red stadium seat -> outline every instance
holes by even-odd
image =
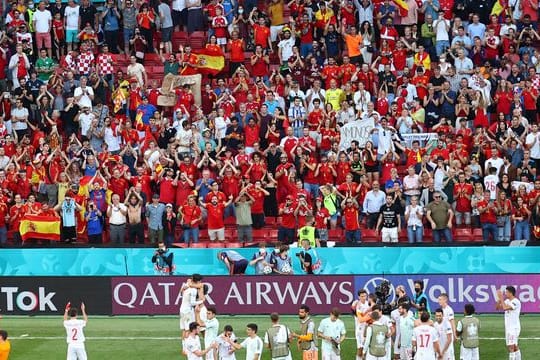
[[[329,241],[340,242],[344,242],[345,240],[344,232],[343,229],[339,228],[340,229],[332,229],[328,230],[328,239]]]
[[[267,234],[267,241],[273,242],[277,241],[278,235],[278,229],[270,229]]]
[[[454,233],[453,236],[455,241],[460,242],[468,242],[472,241],[472,234],[471,229],[466,229],[460,228],[458,229],[454,229]]]
[[[406,228],[404,229],[400,229],[398,236],[398,242],[401,243],[408,243],[408,239],[407,230]]]
[[[433,236],[432,229],[426,228],[424,225],[423,238],[423,242],[426,242],[431,243],[433,240]]]
[[[217,241],[213,242],[207,243],[207,248],[224,248],[226,244],[224,242]]]
[[[238,242],[230,242],[225,244],[226,248],[241,248],[242,246],[242,244]]]
[[[198,242],[200,243],[192,243],[188,246],[191,248],[207,248],[207,243],[202,242],[204,243]]]
[[[370,243],[374,243],[379,241],[380,237],[374,229],[366,229],[362,231],[361,241],[364,242]]]
[[[472,230],[472,241],[477,242],[482,242],[484,241],[483,236],[482,229],[480,228],[475,228],[473,229]]]

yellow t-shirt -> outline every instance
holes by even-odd
[[[334,110],[336,111],[340,110],[341,104],[341,103],[345,98],[345,96],[343,90],[339,88],[337,88],[334,90],[330,89],[326,90],[326,102],[332,104]]]
[[[268,5],[268,11],[271,23],[271,26],[275,26],[282,25],[285,23],[284,18],[283,11],[284,13],[284,6],[283,1],[280,1],[276,3],[272,2]]]
[[[8,360],[11,348],[11,346],[9,340],[4,341],[6,342],[0,343],[0,360]]]

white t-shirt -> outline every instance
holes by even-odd
[[[79,24],[79,5],[72,7],[71,6],[67,6],[64,11],[64,14],[66,26],[66,30],[78,30]]]
[[[499,183],[499,178],[495,175],[489,175],[484,178],[484,185],[486,190],[491,192],[490,193],[490,197],[491,201],[496,199],[497,187],[498,181]]]
[[[11,112],[11,116],[13,117],[22,118],[26,117],[27,120],[29,115],[27,108],[13,108]],[[12,129],[15,130],[25,130],[28,128],[28,124],[26,122],[22,121],[16,121],[18,122],[13,122]]]
[[[442,308],[443,312],[443,321],[445,321],[449,323],[447,324],[451,326],[451,321],[454,321],[454,312],[452,308],[448,305],[446,307]],[[452,340],[453,338],[453,332],[452,334]]]
[[[35,29],[36,33],[46,33],[50,32],[49,21],[52,21],[52,16],[49,10],[46,10],[42,11],[38,10],[34,13],[33,18],[35,21]]]
[[[108,146],[108,150],[112,152],[113,151],[119,151],[120,149],[120,138],[111,127],[105,127],[104,134],[104,141]]]
[[[185,314],[189,313],[193,311],[196,304],[197,290],[196,288],[192,288],[188,287],[182,293],[182,299],[180,308],[180,312],[181,314]]]
[[[504,302],[506,306],[512,307],[512,309],[505,311],[505,329],[508,333],[509,330],[520,330],[520,317],[519,319],[521,308],[521,302],[517,298],[511,299],[513,300],[506,299]]]
[[[77,319],[64,320],[64,326],[66,330],[67,337],[66,340],[68,344],[73,345],[84,345],[85,339],[83,328],[86,326],[86,321]]]
[[[87,108],[92,108],[92,101],[90,97],[90,96],[94,96],[94,92],[92,87],[87,85],[86,85],[83,92],[83,88],[79,86],[79,87],[75,88],[74,93],[74,97],[80,97],[78,104],[80,108],[89,107]]]
[[[536,142],[532,148],[530,148],[530,157],[533,159],[540,159],[540,132],[535,133],[537,134],[530,133],[526,136],[526,140],[525,141],[527,145],[527,146],[531,146],[534,141],[535,136],[536,138]]]
[[[416,343],[417,350],[416,353],[416,359],[429,360],[436,360],[435,350],[434,345],[435,342],[438,342],[438,336],[437,332],[434,327],[424,324],[417,327],[413,330],[413,339]]]
[[[504,161],[502,158],[496,157],[495,159],[491,157],[485,160],[485,173],[489,173],[488,171],[490,167],[494,167],[497,169],[497,173],[494,175],[499,175],[500,168],[504,165]]]
[[[126,215],[123,215],[121,211],[119,210],[127,211],[127,208],[125,204],[121,203],[120,202],[117,206],[113,205],[114,204],[109,205],[112,209],[110,218],[109,219],[109,223],[113,225],[119,225],[126,224]],[[116,211],[115,208],[120,208]]]
[[[194,336],[194,337],[190,335],[189,337],[184,340],[184,344],[183,349],[185,351],[188,360],[200,360],[204,359],[200,356],[198,356],[194,353],[201,350],[201,344],[199,336]]]
[[[407,224],[407,226],[416,226],[418,227],[423,226],[422,220],[423,212],[423,207],[417,204],[416,206],[408,205],[405,210],[405,214],[409,216]],[[419,212],[420,216],[417,216]]]
[[[324,335],[330,337],[334,339],[339,339],[342,335],[346,334],[346,330],[343,321],[339,319],[332,321],[330,317],[323,319],[319,325],[318,331]],[[331,342],[323,339],[321,349],[323,353],[328,352],[333,352],[333,346]]]
[[[295,38],[291,36],[289,39],[285,39],[280,41],[277,46],[281,49],[281,61],[286,62],[293,54],[293,48],[295,44]]]
[[[205,326],[205,330],[204,339],[205,348],[209,348],[211,344],[215,341],[218,335],[219,329],[219,323],[218,319],[214,317],[214,318],[205,320],[204,322]]]
[[[83,112],[79,115],[79,123],[81,130],[81,135],[86,136],[88,136],[88,132],[92,123],[92,122],[95,118],[94,114],[90,112],[87,114]]]
[[[450,21],[446,19],[440,19],[442,20],[437,20],[435,21],[436,25],[435,29],[436,33],[436,41],[449,41],[449,33],[446,28],[447,25],[449,29],[450,27]]]
[[[250,337],[246,338],[240,345],[245,349],[246,349],[246,359],[255,360],[260,360],[263,349],[263,343],[262,339],[258,336],[256,336],[252,338]],[[256,355],[257,353],[257,357],[255,357]]]
[[[442,350],[446,346],[447,340],[447,335],[449,334],[453,334],[453,332],[450,324],[445,318],[441,323],[435,322],[434,321],[434,326],[437,332],[439,339],[439,344],[441,348],[441,352]],[[448,350],[453,350],[453,346],[449,346]]]
[[[224,335],[223,334],[216,338],[216,341],[218,345],[218,352],[219,360],[236,360],[234,349],[232,345],[227,341],[224,339]],[[233,342],[236,340],[236,336],[232,333],[230,338]]]

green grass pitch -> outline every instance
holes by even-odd
[[[170,316],[140,317],[108,317],[91,315],[91,306],[87,306],[90,316],[85,332],[87,338],[86,347],[89,359],[94,360],[129,360],[182,359],[178,327],[178,318]],[[52,360],[65,359],[67,346],[61,316],[55,317],[46,316],[38,317],[6,316],[0,320],[0,328],[8,330],[12,346],[10,360]],[[481,359],[490,360],[501,360],[508,359],[504,339],[504,320],[502,315],[481,315],[481,342],[480,351]],[[520,339],[520,345],[523,359],[540,359],[540,317],[532,315],[521,316],[522,329]],[[218,316],[221,328],[228,324],[233,326],[236,336],[242,339],[245,337],[245,325],[251,321],[259,325],[259,334],[262,338],[270,323],[268,316],[224,316]],[[345,322],[348,333],[342,351],[342,360],[354,360],[356,343],[354,339],[353,320],[349,314],[345,314],[341,316]],[[297,331],[299,327],[297,318],[293,316],[282,316],[282,323],[288,325],[292,331]],[[295,344],[291,345],[294,360],[301,359]],[[245,352],[237,351],[237,359],[241,360],[245,359]],[[269,352],[264,351],[263,360],[270,360]],[[317,327],[323,317],[316,316]],[[456,347],[456,359],[458,354]]]

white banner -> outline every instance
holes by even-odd
[[[371,139],[371,131],[374,127],[374,120],[371,118],[367,120],[359,120],[352,122],[346,124],[340,128],[340,150],[344,150],[350,147],[351,141],[354,140],[358,141],[360,147],[364,147],[366,142]]]
[[[404,144],[408,147],[412,147],[412,142],[414,141],[418,141],[420,142],[420,146],[423,147],[427,144],[433,141],[438,141],[438,134],[436,133],[413,133],[411,134],[402,134],[400,135],[403,139],[406,144]]]

